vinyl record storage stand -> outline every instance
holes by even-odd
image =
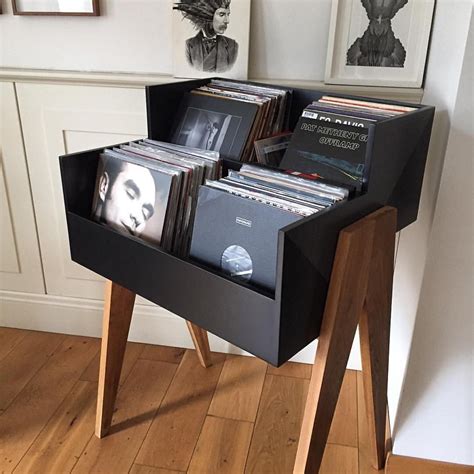
[[[317,473],[320,466],[356,329],[359,323],[365,401],[368,419],[373,465],[378,469],[383,468],[385,457],[385,432],[387,397],[388,355],[394,250],[397,215],[395,208],[384,207],[342,230],[339,237],[324,315],[305,408],[294,469],[295,473]],[[133,309],[135,293],[109,280],[106,285],[96,424],[96,435],[100,438],[104,437],[110,429],[114,406]],[[210,353],[207,332],[192,323],[187,322],[201,365],[207,368],[210,364]]]
[[[365,395],[372,443],[374,467],[382,467],[384,460],[384,446],[389,332],[395,233],[416,220],[434,112],[433,106],[417,106],[414,111],[369,125],[366,162],[370,171],[364,192],[346,202],[340,203],[279,230],[276,269],[275,292],[271,294],[250,285],[237,283],[219,271],[188,259],[179,258],[136,238],[119,233],[94,221],[90,218],[99,158],[102,148],[60,157],[60,162],[71,256],[74,261],[108,279],[104,313],[96,435],[103,438],[109,429],[135,297],[136,293],[186,319],[202,365],[209,365],[208,331],[279,367],[315,339],[319,340],[296,458],[295,472],[315,473],[320,465],[354,334],[359,322]],[[184,94],[209,81],[204,79],[147,87],[148,138],[168,141],[172,132],[173,115],[178,109]],[[294,89],[288,120],[289,129],[294,128],[304,107],[324,94],[315,90]],[[238,169],[240,164],[226,160],[225,167]],[[355,127],[340,126],[341,129],[361,131]]]

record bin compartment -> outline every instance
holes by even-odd
[[[339,233],[343,228],[384,205],[396,207],[398,211],[398,231],[416,219],[434,111],[433,107],[421,106],[414,111],[376,123],[372,134],[370,172],[367,190],[364,194],[296,222],[279,231],[276,288],[273,294],[243,283],[237,283],[222,273],[190,259],[178,258],[137,238],[121,234],[90,219],[99,156],[102,148],[60,157],[61,172],[72,260],[109,279],[276,366],[282,364],[318,337]],[[184,93],[209,81],[205,79],[147,87],[148,138],[167,141],[170,137],[174,114]],[[293,129],[305,105],[323,96],[322,92],[293,88],[293,98],[289,122]],[[239,162],[224,161],[227,168],[239,168]]]

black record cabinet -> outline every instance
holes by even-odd
[[[318,337],[339,233],[345,227],[386,204],[398,209],[398,231],[416,220],[434,112],[434,107],[417,105],[417,110],[375,123],[369,144],[370,164],[369,179],[364,193],[348,201],[336,205],[281,229],[278,238],[277,276],[275,293],[270,293],[243,283],[237,283],[218,271],[191,260],[179,258],[134,237],[121,234],[92,220],[91,211],[100,149],[61,156],[60,163],[71,255],[74,261],[276,366],[282,364]],[[207,83],[209,78],[147,87],[148,136],[152,139],[168,141],[176,112],[184,93]],[[303,109],[311,102],[320,98],[324,93],[313,90],[293,89],[293,96],[289,120],[290,128],[294,127]],[[226,167],[239,168],[239,163],[225,160]]]

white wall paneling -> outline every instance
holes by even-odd
[[[68,153],[109,145],[146,136],[146,120],[144,90],[132,89],[29,84],[18,84],[18,95],[28,162],[31,173],[31,183],[36,213],[38,229],[47,293],[51,295],[96,298],[103,298],[103,286],[97,275],[84,269],[70,260],[65,216],[63,202],[58,156]]]
[[[13,83],[0,83],[0,156],[1,160],[0,173],[0,243],[1,247],[0,262],[0,288],[8,290],[22,291],[36,293],[44,293],[43,277],[30,188],[28,172],[21,133],[21,128],[15,92],[15,87]]]

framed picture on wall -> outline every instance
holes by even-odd
[[[350,0],[332,0],[332,6],[329,41],[325,77],[325,82],[331,84],[351,84],[402,87],[422,87],[435,0]]]
[[[246,79],[248,68],[250,16],[250,0],[174,0],[172,4],[173,12],[173,72],[175,77],[200,78],[217,76],[239,79]]]
[[[99,0],[12,0],[13,11],[14,15],[62,15],[85,16],[97,16],[100,14],[99,9]]]

